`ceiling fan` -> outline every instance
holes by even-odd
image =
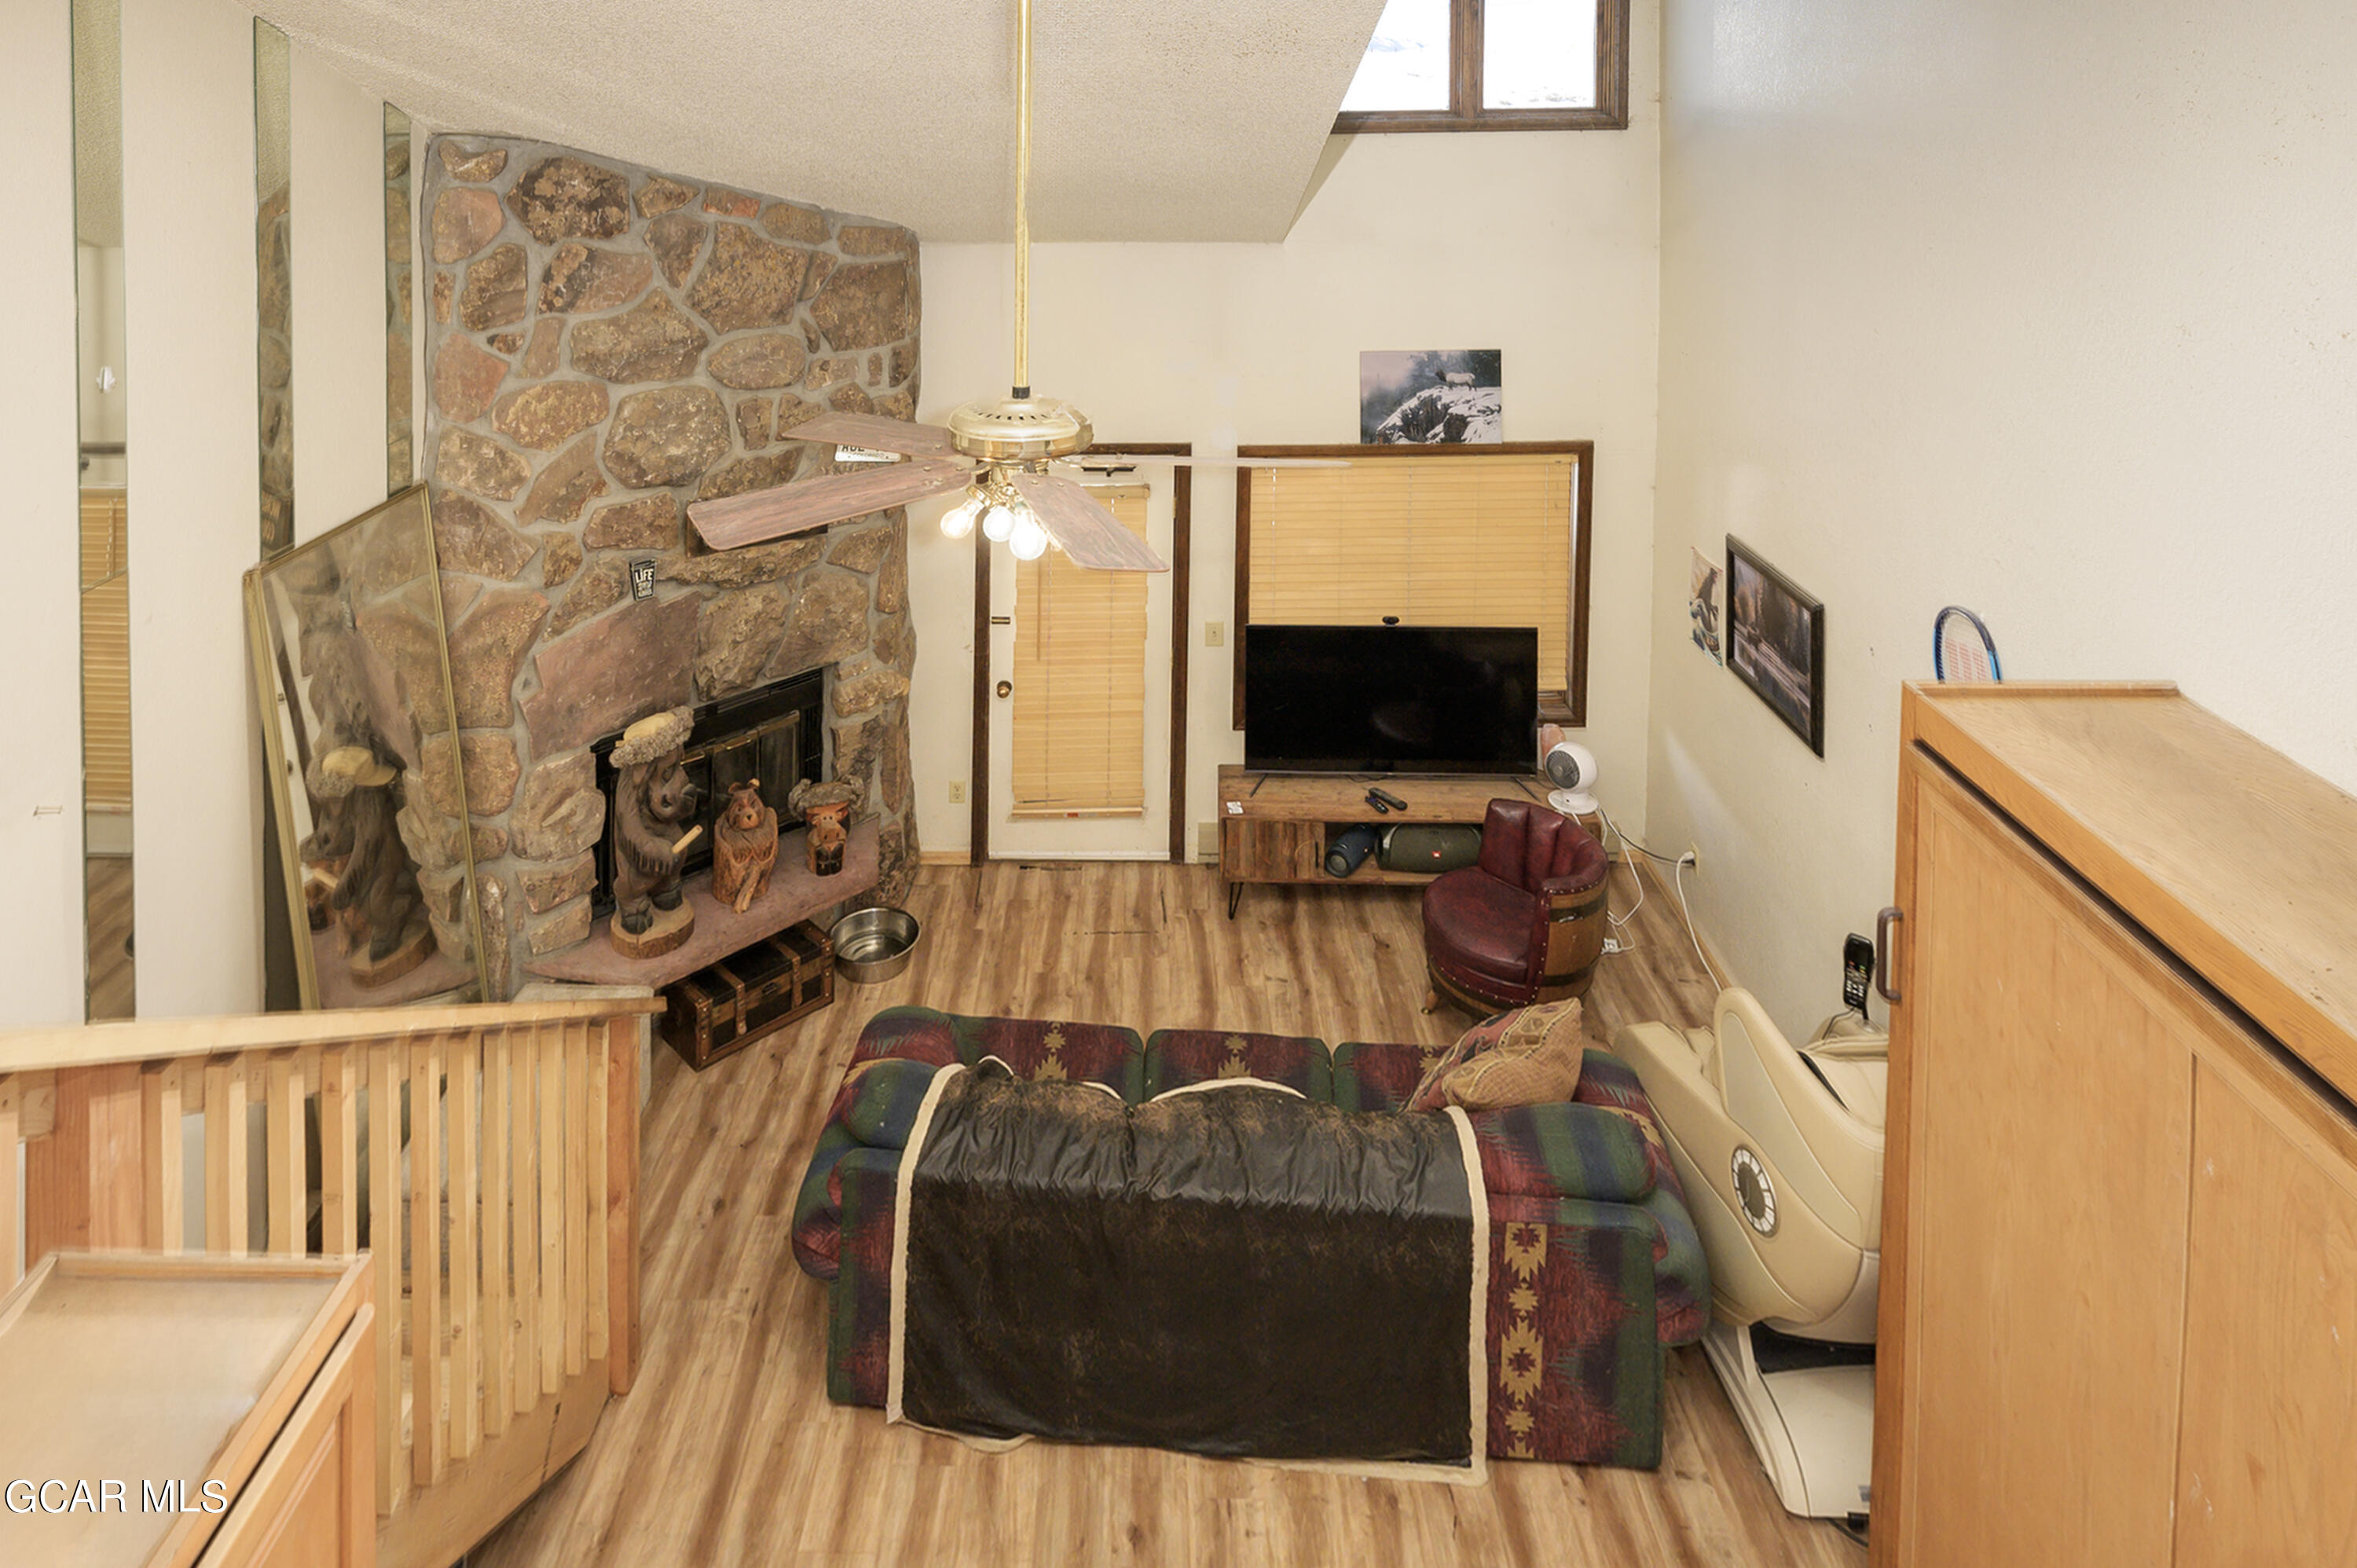
[[[894,454],[905,460],[690,504],[687,516],[709,546],[718,550],[762,542],[963,488],[966,498],[942,519],[942,532],[952,539],[969,536],[978,521],[986,539],[1006,542],[1018,560],[1037,559],[1052,542],[1078,564],[1102,570],[1162,572],[1169,565],[1078,482],[1048,471],[1051,463],[1075,462],[1094,440],[1088,416],[1066,401],[1033,394],[1028,371],[1028,182],[1031,92],[1031,0],[1017,0],[1017,45],[1014,383],[1008,397],[968,403],[953,410],[943,426],[872,414],[828,413],[795,427],[793,438]],[[1170,463],[1211,467],[1343,467],[1340,461],[1308,458],[1192,458],[1089,452],[1089,467]]]

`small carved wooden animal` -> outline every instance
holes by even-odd
[[[776,811],[761,800],[759,778],[748,782],[730,785],[730,800],[720,813],[715,831],[713,892],[716,898],[730,905],[737,913],[745,913],[769,888],[778,851],[778,821]]]

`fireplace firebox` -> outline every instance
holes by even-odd
[[[762,798],[785,818],[785,797],[798,780],[824,779],[823,671],[815,669],[695,707],[683,765],[697,792],[693,822],[705,830],[683,854],[683,876],[710,868],[716,811],[726,803],[730,785],[759,779]],[[608,833],[601,833],[595,849],[597,877],[593,916],[611,913],[613,854]],[[598,787],[606,803],[606,820],[610,825],[617,771],[610,757],[619,732],[593,743]]]

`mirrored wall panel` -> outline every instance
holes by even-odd
[[[398,492],[413,482],[414,467],[413,365],[414,353],[411,149],[412,128],[409,115],[389,102],[383,106],[384,210],[386,286],[386,474],[388,496]]]
[[[287,35],[257,16],[253,27],[260,478],[260,557],[265,560],[291,546],[295,540],[294,498],[290,240],[291,146],[291,52]]]
[[[126,382],[119,0],[73,0],[77,264],[79,346],[77,384],[81,476],[79,516],[82,682],[88,1015],[93,1019],[131,1017],[135,1007],[129,642],[131,583],[128,528]]]

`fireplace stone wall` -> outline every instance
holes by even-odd
[[[906,514],[897,509],[768,545],[710,553],[684,521],[684,504],[834,471],[832,447],[793,440],[794,426],[829,409],[913,417],[919,385],[919,253],[908,230],[513,138],[440,135],[430,144],[420,196],[426,265],[426,452],[487,954],[495,993],[511,994],[528,961],[588,939],[595,845],[606,824],[589,745],[650,711],[721,697],[810,667],[827,668],[826,730],[832,776],[862,781],[878,826],[882,883],[869,901],[901,901],[917,862],[907,698],[916,648],[909,611]]]

